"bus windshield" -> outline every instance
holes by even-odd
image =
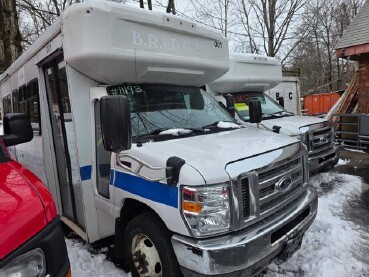
[[[207,126],[220,121],[231,122],[236,122],[225,109],[220,106],[211,96],[201,89],[196,87],[158,84],[138,84],[136,85],[127,85],[111,86],[107,88],[109,95],[125,95],[128,99],[131,114],[132,132],[132,137],[138,137],[158,133],[161,131],[173,129],[202,129]]]
[[[260,101],[263,115],[262,116],[263,120],[274,118],[276,118],[293,115],[292,113],[288,112],[267,95],[263,93],[259,92],[242,92],[238,93],[233,93],[235,109],[238,115],[241,119],[245,121],[249,121],[250,117],[249,116],[249,106],[248,108],[249,101],[254,100]]]

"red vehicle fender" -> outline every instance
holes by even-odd
[[[10,164],[27,180],[30,185],[34,187],[34,189],[38,192],[39,196],[42,201],[45,211],[46,217],[48,222],[51,222],[58,214],[58,212],[51,194],[49,190],[36,175],[27,169],[17,162],[13,161]]]
[[[26,169],[16,161],[11,161],[0,164],[0,228],[1,232],[0,241],[0,260],[39,232],[53,219],[57,216],[57,211],[49,191],[36,176]]]

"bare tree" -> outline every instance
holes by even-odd
[[[24,48],[28,47],[38,37],[56,20],[67,7],[75,2],[80,2],[77,0],[16,0],[17,5],[20,17],[20,24],[23,38]]]
[[[22,51],[21,42],[21,36],[18,23],[18,15],[16,9],[16,3],[12,0],[0,0],[0,73],[2,73],[6,68],[10,66],[13,61],[20,55]]]
[[[294,59],[293,66],[301,68],[301,77],[302,91],[311,93],[331,91],[343,89],[353,73],[353,67],[352,63],[345,60],[338,60],[335,55],[335,47],[339,39],[350,23],[363,1],[355,1],[325,0],[323,1],[315,0],[309,2],[304,8],[301,19],[299,29],[309,30],[309,35],[303,40],[300,43],[293,53]]]
[[[185,16],[193,20],[216,29],[222,32],[225,37],[229,35],[230,22],[229,18],[230,14],[230,7],[231,5],[230,0],[220,0],[216,1],[212,0],[189,0],[190,5],[187,12]]]
[[[252,52],[260,52],[259,49],[262,48],[265,54],[273,57],[278,56],[283,63],[286,61],[293,50],[298,44],[301,39],[306,35],[305,32],[298,34],[294,26],[299,16],[299,12],[303,7],[307,0],[242,0],[236,4],[239,13],[241,17],[240,24],[243,28],[242,32],[243,32],[247,35],[249,46]]]

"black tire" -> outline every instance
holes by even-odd
[[[130,268],[133,277],[140,277],[140,274],[136,268],[132,251],[132,245],[134,238],[140,235],[145,235],[153,244],[159,255],[161,263],[160,268],[162,277],[177,277],[183,276],[182,274],[171,243],[171,232],[166,227],[158,216],[154,213],[148,212],[139,215],[132,219],[126,226],[124,234],[124,254]]]

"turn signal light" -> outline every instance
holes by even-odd
[[[182,204],[182,209],[187,212],[200,213],[202,210],[202,205],[198,203],[189,202],[183,201]]]

